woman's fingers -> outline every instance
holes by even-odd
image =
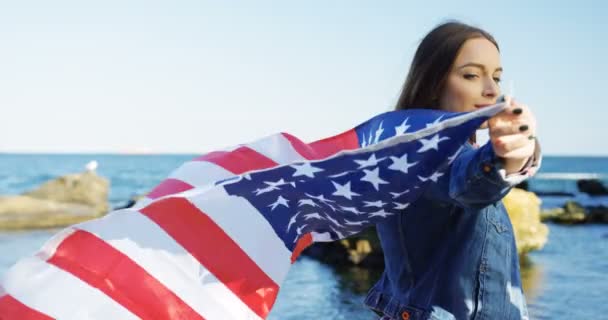
[[[535,148],[535,144],[534,140],[527,140],[532,142],[531,143],[527,143],[520,147],[504,150],[499,154],[497,151],[497,155],[503,158],[508,159],[526,159],[532,157],[534,154]]]
[[[534,151],[535,143],[533,138],[536,132],[536,120],[532,112],[526,105],[520,104],[513,100],[507,100],[508,106],[504,111],[496,115],[488,120],[488,124],[491,143],[493,144],[494,150],[497,155],[504,158],[523,159],[532,156]]]
[[[534,141],[529,139],[528,136],[520,133],[515,134],[491,137],[494,148],[495,153],[499,156],[507,158],[512,156],[512,151],[523,148],[529,145],[534,146]]]

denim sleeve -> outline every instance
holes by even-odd
[[[491,144],[487,143],[483,147],[476,149],[469,145],[465,146],[463,150],[454,160],[447,173],[439,179],[438,183],[431,183],[426,192],[428,197],[451,203],[461,207],[481,208],[501,200],[510,190],[514,186],[524,180],[535,171],[540,163],[540,149],[537,143],[535,155],[529,162],[521,173],[506,176],[501,162],[495,154]]]

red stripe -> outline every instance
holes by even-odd
[[[54,319],[36,310],[30,308],[16,299],[9,295],[5,295],[0,298],[0,320],[52,320]]]
[[[279,287],[222,229],[205,214],[184,198],[167,198],[151,204],[140,211],[154,221],[189,252],[252,310],[262,318],[266,318],[276,299]]]
[[[137,316],[143,319],[204,319],[172,292],[128,257],[89,232],[78,230],[62,241],[55,253],[48,262],[68,272],[101,291]]]
[[[212,152],[195,159],[195,161],[206,161],[214,163],[235,174],[240,174],[248,171],[269,168],[276,166],[277,163],[254,150],[247,147],[240,147],[230,152],[223,151],[219,152]]]
[[[155,187],[147,196],[148,198],[155,199],[167,195],[175,194],[184,191],[189,190],[193,188],[193,186],[180,180],[168,178]]]
[[[313,238],[311,234],[307,233],[299,239],[292,253],[291,259],[291,263],[293,264],[301,253],[305,249],[313,243]]]
[[[333,155],[340,151],[346,150],[350,150],[359,148],[359,141],[355,130],[352,129],[339,135],[313,142],[309,144],[303,143],[293,136],[287,134],[283,134],[290,142],[296,151],[305,157],[306,159],[313,160],[323,159]]]

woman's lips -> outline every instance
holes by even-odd
[[[475,107],[478,108],[482,108],[493,105],[491,104],[476,104]]]

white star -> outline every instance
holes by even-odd
[[[360,180],[362,181],[366,181],[371,183],[378,192],[379,188],[379,184],[387,184],[389,183],[383,180],[379,177],[379,168],[377,168],[373,170],[368,170],[364,169],[365,176]]]
[[[461,151],[462,151],[463,147],[461,146],[452,156],[448,157],[448,164],[451,164],[456,158]]]
[[[376,166],[378,163],[379,162],[387,158],[383,158],[377,159],[376,158],[375,154],[372,154],[369,158],[368,160],[353,160],[359,165],[358,169],[359,169],[371,166]]]
[[[279,187],[279,186],[287,184],[284,180],[285,179],[280,179],[279,181],[275,182],[269,181],[264,183],[272,187]]]
[[[331,178],[335,178],[339,177],[344,176],[350,173],[352,171],[347,171],[337,174],[329,176]]]
[[[314,207],[318,207],[319,205],[316,204],[313,200],[309,199],[303,199],[299,200],[298,206],[309,205]]]
[[[318,172],[324,171],[325,170],[315,167],[314,167],[308,162],[307,162],[300,165],[296,164],[295,165],[291,165],[291,167],[295,169],[297,171],[292,175],[293,177],[300,176],[306,176],[312,178],[314,178],[314,174]]]
[[[343,226],[336,220],[334,219],[329,215],[326,215],[325,218],[335,224],[336,226],[341,227]]]
[[[444,175],[443,173],[435,172],[430,176],[428,177],[424,177],[418,176],[419,179],[424,182],[430,179],[431,181],[436,182],[438,181],[438,178]]]
[[[381,122],[379,126],[379,127],[375,133],[375,138],[374,143],[378,143],[379,140],[384,130],[382,127],[383,122]]]
[[[406,118],[400,126],[395,127],[396,136],[404,134],[410,127],[411,126],[407,125],[407,120],[408,122],[409,118]]]
[[[442,115],[436,119],[431,123],[426,124],[426,128],[439,124],[441,122],[440,120],[442,119],[443,115]]]
[[[337,236],[338,238],[336,239],[343,239],[344,237],[344,235],[338,231],[331,227],[330,228],[333,232],[334,230],[334,232]]]
[[[346,185],[341,185],[333,181],[331,181],[334,186],[337,190],[331,195],[338,196],[342,196],[350,200],[352,200],[352,196],[358,196],[361,195],[352,191],[351,190],[351,183],[350,181],[345,184]]]
[[[365,203],[365,207],[375,207],[382,208],[386,203],[380,200],[372,202],[366,201],[362,201]]]
[[[404,194],[409,192],[409,189],[406,189],[406,190],[400,193],[394,192],[390,192],[391,196],[392,194],[393,199],[394,199]]]
[[[407,208],[410,204],[408,203],[404,203],[404,204],[396,202],[392,202],[395,204],[395,209],[398,210],[402,210]]]
[[[307,227],[307,224],[305,224],[301,226],[296,229],[297,236],[300,236],[302,234],[302,230],[306,227]]]
[[[318,196],[311,195],[307,193],[305,193],[306,195],[307,196],[314,199],[324,202],[325,203],[334,202],[336,201],[330,200],[325,198],[323,194],[322,194]]]
[[[345,225],[354,226],[359,226],[363,225],[363,222],[361,221],[355,221],[355,222],[345,219],[344,218],[345,224]]]
[[[287,228],[287,232],[289,232],[290,228],[293,224],[294,223],[296,222],[296,218],[300,213],[301,212],[297,212],[296,214],[292,216],[288,224]]]
[[[378,216],[385,218],[386,217],[393,214],[394,213],[387,212],[383,210],[385,209],[381,209],[381,210],[375,212],[369,213],[368,218],[370,218]]]
[[[335,207],[329,203],[327,202],[323,203],[328,206],[331,210],[335,212],[337,210],[336,207]]]
[[[422,143],[423,146],[416,152],[420,153],[425,152],[431,149],[438,150],[438,146],[439,142],[446,140],[449,140],[449,137],[443,137],[439,138],[439,134],[435,134],[431,139],[424,139],[422,138],[418,140],[418,141]]]
[[[282,205],[288,208],[289,208],[288,201],[289,200],[287,200],[281,196],[279,196],[275,202],[268,206],[271,207],[271,211],[275,209],[278,205]]]
[[[268,186],[270,187],[263,188],[259,189],[261,188],[256,189],[254,192],[256,195],[260,195],[264,193],[270,192],[274,190],[278,190],[281,189],[275,186]]]
[[[419,162],[415,162],[409,163],[408,162],[407,158],[408,156],[406,152],[403,156],[399,157],[391,156],[390,159],[394,162],[388,168],[393,170],[400,171],[404,173],[408,173],[408,169],[414,166]]]
[[[312,213],[304,215],[304,219],[306,220],[313,219],[323,220],[324,218],[317,213],[315,212],[316,213]]]
[[[341,210],[344,211],[351,212],[355,214],[359,214],[360,212],[355,209],[357,208],[353,207],[348,207],[340,206]]]

